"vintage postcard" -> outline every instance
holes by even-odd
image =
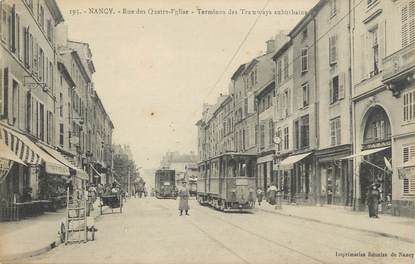
[[[360,263],[415,264],[415,0],[151,0],[0,0],[0,263],[74,263],[173,264]]]

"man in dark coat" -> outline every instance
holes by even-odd
[[[369,213],[369,216],[370,218],[375,217],[373,218],[378,218],[378,209],[380,197],[379,183],[372,183],[374,184],[370,185],[367,196],[367,201]]]
[[[189,191],[186,186],[186,182],[184,180],[182,183],[182,188],[180,188],[178,193],[179,199],[179,208],[180,214],[181,216],[184,210],[187,216],[188,214],[189,216],[188,212],[190,208],[189,209],[188,199],[190,195]]]

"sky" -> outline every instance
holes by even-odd
[[[67,24],[69,39],[89,43],[93,56],[96,72],[93,77],[96,89],[114,125],[113,143],[130,145],[136,164],[144,168],[158,167],[163,154],[168,151],[178,151],[184,153],[197,150],[197,128],[195,124],[201,117],[203,103],[214,103],[220,93],[227,93],[230,77],[240,64],[248,62],[265,51],[265,41],[282,31],[289,32],[303,16],[299,14],[262,15],[237,54],[227,69],[225,69],[238,47],[257,18],[254,14],[242,14],[241,9],[250,10],[260,10],[266,5],[264,10],[275,11],[307,11],[315,5],[318,0],[293,0],[289,1],[275,0],[244,0],[236,1],[214,0],[207,1],[195,0],[119,0],[115,1],[107,0],[56,0]],[[149,10],[172,9],[194,11],[187,15],[159,15],[149,14]],[[198,8],[205,10],[228,11],[229,9],[236,10],[239,14],[227,15],[212,15],[198,14]],[[110,15],[89,13],[90,8],[114,8],[115,14]],[[147,14],[122,14],[124,8],[131,10],[143,10]],[[73,10],[79,10],[78,14],[73,15]]]

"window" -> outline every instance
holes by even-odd
[[[48,144],[51,144],[53,140],[53,117],[52,112],[48,111],[47,110],[46,122],[47,122],[46,126],[47,130],[47,134],[46,139]]]
[[[282,133],[281,128],[278,128],[277,132],[277,136],[280,140],[280,142],[281,143],[277,144],[277,150],[278,152],[281,151],[282,147],[281,145],[282,137],[281,139]]]
[[[2,6],[1,13],[1,38],[3,42],[8,43],[9,30],[8,21],[8,16],[7,7],[4,3]]]
[[[28,26],[27,29],[25,26],[24,31],[23,45],[24,51],[24,63],[27,68],[29,68],[30,65],[29,60],[30,56],[29,52],[30,47],[29,38],[29,30]]]
[[[309,105],[309,85],[310,84],[306,83],[301,86],[302,90],[302,107],[305,107]]]
[[[12,119],[12,124],[18,124],[19,120],[19,86],[18,84],[14,79],[12,83],[13,83],[12,98],[12,111],[11,115]]]
[[[59,144],[62,148],[64,145],[64,125],[65,124],[61,123],[59,125]]]
[[[334,36],[329,37],[329,64],[331,65],[337,63],[337,52],[338,54],[337,47],[337,35],[332,35]]]
[[[38,21],[42,30],[44,30],[44,9],[42,5],[40,5],[39,16],[38,15],[39,20],[40,21]]]
[[[414,160],[415,158],[415,144],[413,144],[409,145],[403,146],[403,152],[402,150],[403,156],[403,161],[404,165],[410,161]]]
[[[39,119],[39,126],[38,124],[39,132],[38,137],[43,141],[45,140],[44,133],[45,128],[44,111],[44,105],[40,103],[39,104],[39,113],[38,111]]]
[[[39,79],[42,81],[46,80],[45,79],[45,60],[43,51],[40,47],[39,52]]]
[[[401,37],[402,47],[405,47],[413,43],[415,43],[415,0],[408,0],[408,4],[404,4],[401,9]]]
[[[330,0],[330,17],[331,17],[335,16],[337,12],[336,13],[337,9],[336,10],[337,1],[335,0]]]
[[[306,115],[299,119],[294,121],[294,127],[293,125],[294,133],[294,148],[297,149],[301,149],[309,147],[309,117],[310,116]]]
[[[301,127],[300,128],[300,146],[301,148],[305,148],[309,147],[309,116],[307,115],[302,117],[301,116],[300,123]]]
[[[330,102],[331,104],[336,102],[344,98],[344,93],[345,93],[344,89],[345,75],[343,72],[340,76],[340,78],[339,80],[339,76],[336,76],[331,79],[329,83],[330,91],[329,90]]]
[[[16,44],[15,42],[16,54],[17,56],[20,60],[20,16],[17,14],[16,13],[15,20],[15,38]]]
[[[301,73],[304,73],[308,71],[308,48],[303,48],[301,51]]]
[[[403,146],[402,150],[403,158],[403,166],[405,167],[409,163],[415,159],[415,144],[411,144],[409,145]],[[407,175],[409,176],[403,178],[403,194],[406,195],[415,195],[415,179],[414,175]]]
[[[404,100],[403,109],[403,120],[404,122],[408,122],[415,121],[415,90],[408,92],[403,95]]]
[[[64,94],[60,93],[59,100],[59,113],[60,117],[63,117],[63,95]]]
[[[295,120],[293,126],[293,133],[294,131],[293,140],[293,145],[294,149],[299,149],[300,147],[300,139],[299,141],[300,133],[300,127],[299,120]]]
[[[50,42],[54,41],[53,40],[53,28],[52,23],[50,19],[48,19],[47,22],[47,37]]]
[[[341,121],[340,117],[337,117],[330,120],[330,132],[331,142],[331,146],[336,146],[341,144]]]
[[[287,79],[289,75],[289,71],[288,71],[289,69],[288,54],[285,54],[283,58],[284,62],[284,79]]]
[[[26,127],[27,131],[32,132],[32,100],[31,95],[28,91],[27,93],[26,100]]]
[[[271,118],[269,121],[269,146],[272,146],[273,144],[274,130],[274,126],[273,121]]]
[[[277,63],[277,83],[280,84],[282,80],[282,62],[280,59]]]
[[[379,72],[379,52],[378,33],[378,28],[376,27],[372,31],[368,32],[370,33],[371,41],[371,54],[370,63],[373,65],[371,70],[370,75],[371,76],[377,75]]]
[[[53,89],[53,66],[52,62],[49,62],[49,87],[52,91]]]
[[[290,128],[286,127],[284,129],[284,150],[288,150],[289,148],[289,129]]]
[[[261,124],[260,127],[260,146],[262,149],[265,145],[265,128],[264,124]]]

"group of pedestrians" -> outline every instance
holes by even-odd
[[[257,189],[257,197],[258,205],[261,206],[262,200],[265,198],[268,203],[272,205],[276,205],[276,209],[280,207],[281,205],[280,197],[283,190],[276,187],[275,184],[271,183],[272,184],[268,185],[266,192],[264,194],[264,191],[260,188]]]

